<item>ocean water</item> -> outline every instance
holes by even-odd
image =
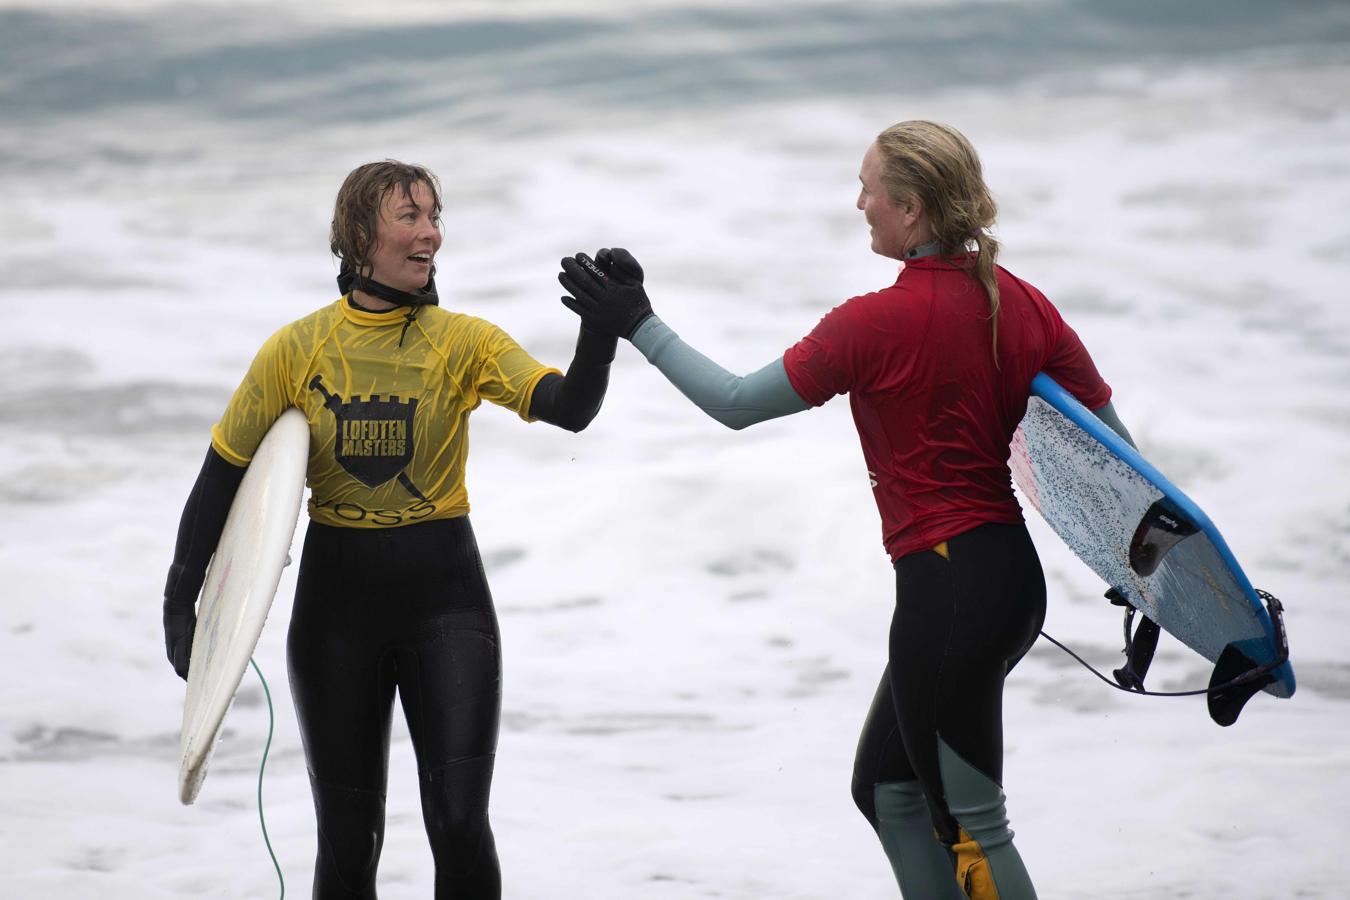
[[[25,898],[269,897],[278,893],[253,806],[267,716],[260,686],[246,678],[198,804],[181,808],[174,790],[183,687],[163,660],[159,598],[180,511],[221,407],[265,336],[335,296],[325,235],[334,191],[354,164],[388,156],[422,163],[442,176],[448,210],[438,281],[446,305],[498,322],[542,360],[565,366],[576,332],[553,277],[561,255],[622,244],[642,259],[655,309],[693,344],[741,373],[772,360],[842,299],[890,283],[895,265],[871,254],[854,199],[862,151],[885,124],[919,116],[954,123],[976,142],[999,203],[1006,265],[1047,292],[1086,340],[1141,450],[1209,512],[1255,583],[1285,600],[1299,691],[1290,702],[1258,696],[1230,730],[1212,725],[1200,700],[1130,698],[1107,689],[1053,648],[1038,646],[1007,685],[1005,786],[1018,843],[1044,899],[1343,897],[1350,794],[1350,628],[1341,609],[1350,566],[1350,162],[1350,6],[1340,2],[1001,0],[997,2],[585,2],[83,3],[0,3],[0,507],[0,895]],[[844,402],[733,434],[706,419],[625,346],[601,417],[577,437],[486,407],[474,415],[469,487],[505,642],[505,694],[493,817],[509,898],[873,899],[897,895],[884,856],[847,795],[854,742],[883,664],[893,586],[857,441]],[[316,839],[302,752],[285,685],[283,642],[294,574],[288,571],[255,657],[271,680],[279,717],[264,789],[269,829],[292,895],[306,896]],[[1052,594],[1047,630],[1104,666],[1119,658],[1119,622],[1095,578],[1032,518]],[[428,897],[432,881],[407,733],[396,723],[381,896]],[[1203,684],[1206,664],[1166,638],[1149,681],[1160,690]]]

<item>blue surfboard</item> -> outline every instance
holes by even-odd
[[[1216,665],[1216,680],[1222,681],[1249,668],[1264,666],[1269,670],[1259,678],[1260,689],[1278,697],[1291,697],[1296,687],[1283,636],[1278,600],[1268,611],[1210,518],[1165,476],[1044,372],[1034,378],[1027,411],[1015,435],[1009,462],[1016,484],[1071,550],[1135,609]]]

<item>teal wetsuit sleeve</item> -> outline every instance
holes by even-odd
[[[809,409],[809,404],[792,388],[781,357],[748,376],[735,376],[690,346],[656,316],[652,315],[641,324],[631,337],[632,344],[678,389],[708,415],[730,428],[739,430],[756,423]]]
[[[1112,403],[1108,401],[1105,405],[1093,411],[1094,415],[1111,429],[1131,446],[1137,448],[1133,439],[1115,411]]]

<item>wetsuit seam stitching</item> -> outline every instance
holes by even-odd
[[[944,673],[950,658],[958,619],[954,574],[948,560],[943,560],[942,566],[947,597],[950,604],[950,617],[940,660],[935,675],[930,699],[933,711],[933,738],[935,755],[937,782],[940,792],[939,800],[947,816],[960,827],[960,824],[951,808],[942,774],[938,742],[942,740],[938,719],[938,711],[941,705],[941,693]]]

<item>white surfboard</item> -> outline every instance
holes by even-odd
[[[258,640],[277,589],[297,525],[308,459],[309,429],[303,412],[293,408],[286,410],[264,436],[240,484],[209,567],[198,606],[182,725],[179,791],[181,803],[192,804],[199,793],[220,728]]]

